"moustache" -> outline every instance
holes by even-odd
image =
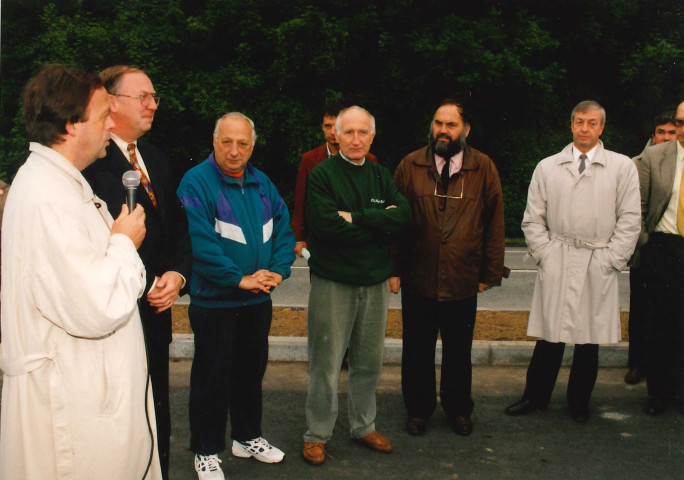
[[[449,134],[443,133],[442,134],[438,134],[435,138],[435,140],[437,140],[443,138],[449,140],[447,141],[451,141],[453,140],[451,136]]]

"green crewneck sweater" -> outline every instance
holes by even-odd
[[[354,285],[372,285],[386,280],[393,271],[393,262],[389,247],[398,233],[411,224],[411,210],[407,201],[399,192],[388,170],[378,164],[366,161],[360,166],[350,163],[338,154],[321,163],[311,171],[307,183],[306,218],[311,241],[309,247],[311,254],[309,265],[312,273],[331,280]],[[347,222],[339,215],[338,210],[352,213],[352,223]],[[397,207],[388,209],[391,204]]]

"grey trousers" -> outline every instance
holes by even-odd
[[[306,409],[307,431],[304,435],[304,442],[326,442],[331,438],[338,413],[338,380],[345,351],[349,347],[349,384],[348,411],[351,437],[360,438],[375,430],[376,402],[375,394],[381,373],[389,298],[388,280],[369,286],[356,286],[335,282],[312,274],[308,316],[308,337],[309,379]]]

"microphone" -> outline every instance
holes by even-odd
[[[129,170],[123,173],[122,182],[124,187],[126,191],[126,203],[128,207],[130,213],[134,210],[136,203],[136,190],[140,183],[140,177],[138,173],[134,170]]]

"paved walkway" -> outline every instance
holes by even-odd
[[[672,410],[659,417],[649,417],[640,410],[646,396],[645,385],[629,386],[623,383],[624,369],[601,368],[592,400],[590,422],[578,425],[569,416],[564,399],[568,370],[562,369],[549,410],[518,418],[507,417],[502,413],[505,407],[518,399],[524,386],[525,367],[474,367],[473,395],[476,405],[473,417],[475,428],[471,437],[459,437],[449,429],[442,410],[435,412],[424,437],[412,437],[404,432],[405,415],[400,388],[400,370],[398,366],[385,366],[378,392],[377,429],[393,441],[396,450],[390,455],[373,452],[349,439],[346,400],[346,371],[340,375],[340,412],[334,436],[328,444],[329,457],[321,467],[312,467],[301,459],[300,452],[305,424],[304,411],[307,383],[307,364],[303,362],[277,362],[269,364],[264,383],[263,436],[287,453],[283,464],[271,465],[232,457],[229,452],[221,454],[224,470],[231,480],[255,479],[326,480],[349,479],[445,480],[516,479],[613,479],[628,480],[684,478],[684,417]],[[195,479],[192,453],[187,450],[189,442],[188,409],[188,385],[190,360],[171,362],[171,398],[173,421],[171,476],[173,480]]]

